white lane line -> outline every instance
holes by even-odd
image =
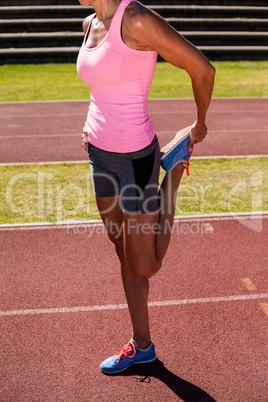
[[[85,116],[85,113],[79,112],[81,113],[43,113],[45,114],[39,113],[25,113],[19,114],[15,113],[13,114],[9,114],[1,116],[1,118],[18,118],[31,117],[35,118],[46,117],[53,117],[53,116],[57,118],[60,117],[68,117],[72,118],[74,116]],[[251,110],[247,111],[250,112],[250,111]]]
[[[33,104],[38,104],[43,103],[47,104],[52,103],[50,104],[61,103],[87,103],[91,100],[88,99],[76,99],[72,100],[49,100],[27,101],[20,101],[0,102],[0,106],[3,105],[8,105]],[[232,101],[236,102],[238,100],[248,101],[253,100],[268,100],[268,97],[264,96],[260,96],[262,97],[213,97],[212,102],[219,103],[222,101],[224,102],[226,100],[233,102]],[[176,98],[148,98],[149,102],[170,101],[180,101],[182,102],[187,101],[194,102],[194,98],[178,98],[174,97]]]
[[[235,109],[229,110],[223,109],[225,110],[218,109],[220,110],[209,110],[207,114],[207,116],[211,115],[212,114],[227,114],[229,115],[233,113],[234,114],[239,114],[239,115],[241,119],[241,114],[245,113],[249,114],[250,113],[256,114],[257,113],[267,113],[267,109]],[[149,115],[156,114],[163,114],[167,115],[172,114],[192,114],[196,112],[194,108],[194,106],[192,110],[185,110],[165,111],[149,111]]]
[[[239,132],[243,133],[248,132],[250,133],[255,132],[264,132],[267,130],[266,126],[265,128],[259,129],[255,128],[257,129],[209,129],[209,133],[215,132],[217,133],[221,132],[226,133],[234,133]],[[174,133],[174,129],[172,132],[171,130],[167,131],[160,131],[156,130],[156,134],[169,133]]]
[[[55,134],[49,134],[43,133],[45,134],[19,135],[6,135],[0,136],[0,139],[7,139],[18,138],[16,139],[23,138],[44,138],[65,137],[76,137],[81,135],[81,133],[77,133]],[[232,129],[224,130],[210,129],[209,132],[210,134],[215,133],[254,133],[259,132],[265,134],[267,130],[266,128],[261,128],[263,129]],[[156,130],[156,134],[158,135],[169,134],[175,134],[176,130],[160,131]]]
[[[15,114],[10,114],[1,116],[2,120],[4,118],[10,119],[11,118],[30,118],[51,117],[68,117],[72,118],[74,116],[85,116],[85,113],[61,113],[57,114],[53,113],[46,113],[42,114],[38,113],[29,113],[19,114],[13,113]],[[255,114],[256,113],[267,113],[267,109],[235,109],[229,110],[223,109],[225,110],[210,110],[207,115],[214,114],[230,114],[234,113],[235,114],[239,113],[241,116],[241,113],[247,113],[247,114],[251,113]],[[194,108],[191,110],[177,110],[171,111],[173,110],[163,111],[149,111],[149,115],[160,114],[168,115],[171,114],[192,114],[196,112]]]
[[[267,157],[268,155],[262,154],[264,155],[253,155],[249,154],[251,155],[226,155],[208,156],[193,156],[192,155],[191,160],[198,159],[196,160],[203,159],[229,159],[246,158],[256,158]]]
[[[52,138],[57,137],[55,138],[62,137],[74,137],[81,136],[81,133],[75,134],[75,133],[57,134],[47,134],[45,133],[40,135],[41,134],[23,135],[8,135],[0,136],[0,139],[7,139],[18,138],[16,139],[23,138],[21,139],[28,138]]]
[[[3,105],[18,105],[18,106],[22,104],[27,105],[38,104],[42,104],[42,103],[46,104],[71,103],[87,103],[91,100],[81,99],[68,100],[64,99],[66,100],[46,100],[26,101],[18,101],[0,102],[0,108],[2,104]],[[252,99],[260,99],[257,97],[255,98],[251,98]],[[236,99],[234,98],[228,98],[231,99]],[[266,99],[264,98],[259,98],[262,99]],[[251,99],[249,98],[247,98],[247,99]],[[189,98],[184,98],[187,99]],[[243,99],[245,98],[240,98]]]
[[[217,101],[223,101],[226,99],[230,101],[243,100],[247,101],[248,100],[257,100],[261,99],[264,100],[268,100],[268,97],[265,96],[261,97],[214,97],[213,95],[212,102]],[[149,101],[154,101],[154,102],[166,100],[169,101],[190,101],[194,102],[194,99],[190,98],[149,98]]]
[[[32,165],[36,165],[40,166],[47,165],[68,164],[80,164],[87,163],[88,165],[89,161],[87,160],[76,160],[74,161],[56,161],[34,162],[28,162],[6,163],[0,163],[0,167],[3,166],[15,166]],[[249,154],[251,155],[228,155],[206,156],[194,156],[190,159],[192,160],[207,159],[232,159],[257,158],[264,158],[268,157],[268,155],[267,154],[263,154],[253,155]]]
[[[114,305],[110,304],[108,305],[85,306],[71,307],[54,308],[44,309],[24,309],[20,310],[0,311],[0,316],[8,316],[29,315],[48,314],[67,313],[88,312],[108,310],[113,310],[126,309],[128,304],[116,304]],[[173,300],[150,302],[148,304],[149,307],[156,307],[173,306],[193,304],[216,303],[220,302],[235,301],[241,301],[257,299],[264,299],[268,298],[268,293],[260,293],[260,294],[228,296],[217,297],[199,298],[187,299]]]
[[[69,164],[78,164],[89,163],[89,160],[77,160],[73,161],[54,161],[36,162],[26,162],[8,163],[0,163],[0,166],[15,166],[32,165],[36,165],[40,166],[47,165]],[[261,155],[261,157],[265,156],[266,155]]]
[[[69,229],[76,228],[82,226],[91,226],[95,227],[100,226],[104,226],[100,218],[93,220],[75,220],[59,221],[54,223],[48,222],[17,223],[9,224],[0,224],[0,231],[4,231],[9,230],[9,231],[32,230],[55,229]],[[254,211],[254,212],[220,213],[210,214],[188,215],[174,216],[174,223],[187,222],[195,222],[199,221],[203,222],[214,221],[225,221],[241,219],[249,220],[258,219],[268,219],[268,211]]]
[[[90,99],[63,99],[61,100],[48,100],[26,101],[18,101],[4,102],[0,102],[0,108],[2,104],[3,105],[27,105],[38,104],[42,103],[47,104],[51,103],[52,105],[56,103],[72,104],[73,103],[82,103],[89,104]],[[249,96],[245,98],[241,96],[231,97],[221,97],[213,96],[212,103],[218,103],[225,102],[227,99],[230,103],[234,103],[238,100],[248,102],[251,100],[256,100],[259,104],[259,100],[268,100],[268,96]],[[155,103],[163,101],[176,102],[180,103],[185,101],[194,104],[194,98],[149,98],[147,101]]]

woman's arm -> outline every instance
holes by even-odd
[[[124,16],[123,23],[123,39],[128,46],[141,50],[156,50],[163,59],[177,67],[186,71],[190,76],[192,83],[193,92],[196,104],[196,120],[191,133],[191,141],[189,147],[191,151],[195,142],[201,142],[205,137],[207,130],[205,123],[206,113],[208,109],[212,95],[215,73],[215,69],[201,52],[181,35],[160,16],[137,3],[131,3]]]

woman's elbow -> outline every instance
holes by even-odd
[[[215,67],[203,56],[202,58],[199,58],[199,63],[195,64],[196,65],[191,66],[191,70],[190,68],[188,72],[193,81],[194,80],[200,81],[200,80],[204,81],[208,83],[214,83],[214,82],[216,71]]]
[[[215,76],[216,74],[216,70],[214,66],[213,65],[209,63],[209,65],[207,71],[208,76],[211,81],[214,82]]]
[[[202,71],[199,71],[199,76],[203,81],[207,83],[207,85],[213,86],[216,72],[216,70],[214,66],[208,62],[204,67]]]

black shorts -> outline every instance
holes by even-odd
[[[89,144],[89,157],[92,175],[94,194],[98,197],[108,197],[121,195],[121,200],[122,210],[126,213],[149,213],[156,212],[159,208],[159,197],[158,193],[160,164],[160,157],[161,157],[159,144],[156,134],[150,145],[138,151],[129,153],[119,153],[106,151]]]

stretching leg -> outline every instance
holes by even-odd
[[[96,197],[98,208],[110,239],[114,243],[117,254],[121,264],[121,275],[131,319],[133,330],[132,338],[138,342],[138,347],[143,348],[148,346],[151,339],[150,334],[148,312],[149,278],[153,275],[160,269],[162,261],[167,250],[171,235],[171,228],[173,223],[177,191],[184,169],[183,165],[179,165],[171,171],[167,173],[160,187],[161,199],[161,204],[160,213],[129,215],[123,213],[119,204],[120,200],[120,196],[102,198]],[[155,233],[156,226],[158,228]]]
[[[176,200],[178,189],[184,170],[183,164],[179,164],[170,171],[166,173],[160,188],[160,195],[161,199],[159,212],[150,214],[123,214],[124,226],[123,235],[124,233],[124,249],[125,255],[130,271],[136,276],[144,278],[150,278],[160,269],[170,241],[176,204]]]

